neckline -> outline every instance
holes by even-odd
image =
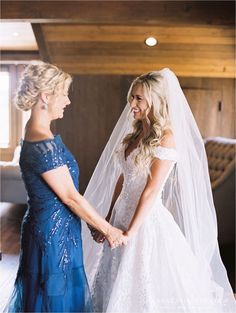
[[[21,139],[21,143],[34,144],[45,142],[53,141],[57,139],[57,138],[60,139],[60,135],[59,134],[55,134],[53,138],[47,138],[43,140],[35,141],[29,141],[22,138]]]
[[[124,148],[124,158],[126,162],[128,159],[133,153],[135,151],[139,148],[139,145],[136,147],[126,156],[126,152],[125,154],[126,150],[125,146]]]

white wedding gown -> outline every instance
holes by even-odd
[[[148,216],[138,231],[132,238],[127,245],[111,250],[105,241],[102,255],[92,288],[92,294],[95,312],[149,313],[153,312],[158,313],[176,313],[180,312],[193,313],[206,313],[224,312],[211,292],[212,284],[208,273],[204,273],[198,260],[192,251],[179,227],[171,214],[162,202],[162,190],[177,161],[177,155],[175,150],[158,146],[154,157],[173,161],[168,174]],[[147,181],[147,174],[141,173],[134,163],[134,158],[139,148],[132,151],[125,160],[123,147],[118,153],[118,160],[121,166],[124,177],[124,183],[121,193],[114,206],[111,221],[113,225],[121,229],[127,229],[137,206],[139,199]]]

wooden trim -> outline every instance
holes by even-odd
[[[12,64],[13,62],[20,61],[17,63],[27,63],[32,60],[38,60],[40,59],[39,52],[37,51],[1,51],[1,57],[0,64]]]
[[[48,48],[45,40],[44,35],[42,28],[40,24],[32,24],[32,28],[38,45],[40,58],[45,62],[49,62],[50,64],[50,57],[48,52]]]

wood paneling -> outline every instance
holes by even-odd
[[[19,19],[26,21],[31,21],[37,41],[41,58],[46,61],[54,63],[65,70],[73,74],[138,75],[146,71],[157,70],[164,67],[170,67],[178,76],[189,77],[214,77],[235,78],[234,47],[234,2],[228,1],[96,1],[17,1],[7,2],[3,1],[2,6],[2,17],[4,21]],[[155,36],[160,44],[151,48],[146,46],[144,42],[147,36]]]
[[[234,77],[234,29],[226,26],[221,26],[196,27],[192,26],[178,27],[142,26],[100,25],[73,25],[43,24],[42,28],[44,35],[52,61],[71,73],[114,74],[139,74],[143,72],[164,67],[170,67],[180,76],[221,77]],[[159,42],[158,46],[150,48],[144,44],[144,39],[150,35],[155,36]]]
[[[73,64],[69,62],[67,63],[60,63],[55,60],[53,62],[64,69],[64,70],[73,74],[109,74],[119,75],[123,74],[128,75],[132,74],[135,75],[139,75],[142,73],[161,69],[167,67],[174,71],[178,76],[187,77],[213,77],[211,78],[220,77],[229,78],[234,77],[235,71],[234,67],[222,64],[214,65],[207,63],[205,64],[185,64],[183,59],[183,63],[177,64],[168,61],[168,60],[161,62],[157,59],[150,61],[150,58],[144,59],[146,58],[135,59],[141,63],[131,63],[133,58],[126,58],[122,64],[119,58],[107,58],[107,63],[103,63],[103,60],[96,58],[94,59],[90,57],[85,58],[81,57],[80,62],[75,63]]]
[[[23,20],[36,23],[55,22],[59,21],[89,24],[125,24],[129,25],[134,24],[138,25],[145,24],[159,25],[178,24],[199,25],[203,24],[212,25],[234,25],[234,20],[235,3],[232,1],[139,1],[54,1],[9,1],[3,0],[1,4],[2,9],[1,16],[2,20]]]
[[[220,134],[222,129],[222,111],[219,110],[219,105],[222,100],[222,93],[220,89],[216,90],[212,89],[185,89],[184,92],[192,111],[198,126],[201,131],[201,133],[204,138],[209,137],[215,136]]]
[[[198,123],[199,128],[203,137],[212,136],[220,136],[232,138],[236,137],[235,128],[235,79],[219,79],[197,78],[180,78],[180,83],[189,102],[189,104]],[[219,102],[221,102],[221,111],[219,111]]]
[[[76,74],[128,74],[137,75],[144,72],[165,67],[170,67],[178,76],[209,77],[234,77],[235,70],[234,57],[234,28],[226,26],[168,26],[168,27],[144,25],[140,26],[120,25],[88,25],[52,24],[43,24],[42,29],[44,36],[52,62],[60,66],[66,71]],[[158,40],[159,44],[154,47],[148,47],[144,44],[144,40],[149,36],[155,36]]]
[[[61,134],[64,140],[71,150],[79,162],[81,169],[80,179],[81,185],[81,190],[84,191],[92,172],[109,137],[126,103],[126,94],[131,81],[130,77],[112,76],[85,76],[82,75],[74,77],[71,93],[71,106],[65,112],[64,119],[56,121],[56,132]]]
[[[191,52],[192,57],[199,57],[199,53],[203,58],[221,58],[225,57],[231,59],[235,56],[234,45],[226,45],[228,46],[220,45],[198,45],[189,43],[185,45],[179,45],[175,43],[167,44],[159,43],[159,45],[155,47],[150,48],[146,46],[143,42],[133,42],[132,44],[128,44],[124,42],[111,42],[113,43],[105,42],[61,42],[48,42],[48,46],[50,53],[54,56],[62,57],[85,56],[89,55],[94,56],[102,55],[100,56],[143,56],[147,55],[151,57],[161,56],[165,56],[165,55],[169,58],[173,57],[177,54],[181,54],[182,58],[183,57],[189,56],[190,52]]]
[[[209,44],[230,45],[234,45],[234,30],[232,27],[222,26],[186,26],[178,27],[178,25],[165,27],[144,25],[140,26],[118,25],[86,25],[50,24],[43,24],[42,27],[45,35],[45,39],[49,42],[97,42],[127,42],[132,44],[134,42],[143,42],[146,37],[151,36],[155,37],[163,44],[167,43],[184,44]]]

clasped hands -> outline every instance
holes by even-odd
[[[106,234],[103,234],[93,227],[89,225],[88,226],[89,228],[92,236],[94,240],[98,243],[102,243],[106,240],[108,241],[111,248],[112,249],[116,248],[122,245],[127,245],[128,241],[128,236],[121,230],[115,227],[111,226],[110,225],[109,229]]]

